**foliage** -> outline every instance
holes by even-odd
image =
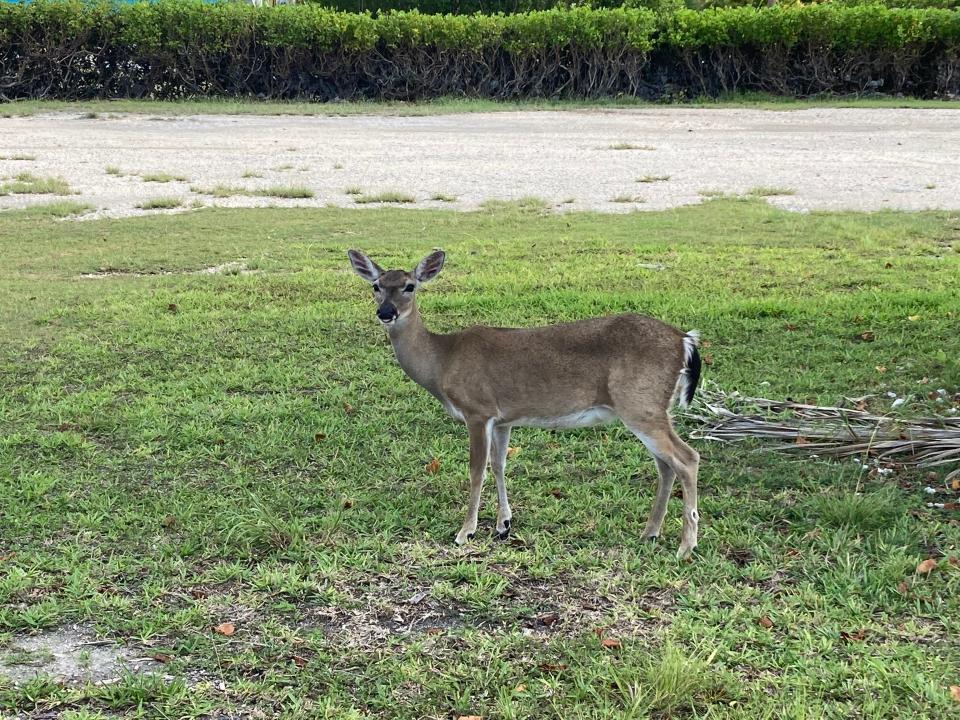
[[[347,13],[316,6],[256,7],[233,3],[206,4],[197,0],[171,0],[125,5],[77,0],[39,0],[26,4],[0,4],[0,98],[172,98],[210,96],[276,98],[408,100],[463,95],[496,99],[633,96],[670,99],[748,91],[795,95],[876,91],[932,97],[960,93],[960,13],[947,10],[890,9],[877,5],[848,7],[829,5],[677,11],[660,15],[647,8],[558,8],[512,15],[430,15],[412,11],[380,14]]]

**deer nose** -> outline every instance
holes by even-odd
[[[377,315],[380,320],[384,322],[388,322],[394,319],[398,316],[398,312],[393,304],[386,303],[378,307],[377,311]]]

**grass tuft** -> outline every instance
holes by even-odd
[[[653,146],[644,144],[638,144],[627,142],[619,142],[609,145],[607,149],[614,150],[638,150],[651,151],[657,149]]]
[[[457,200],[457,196],[447,194],[443,193],[434,193],[430,199],[434,201],[444,202],[447,203],[454,202]]]
[[[551,206],[547,201],[539,197],[533,196],[527,196],[514,200],[488,199],[479,204],[480,210],[491,213],[510,212],[517,212],[525,214],[532,214],[543,213],[549,210]]]
[[[65,200],[33,205],[18,211],[21,215],[35,217],[41,217],[64,218],[77,215],[81,215],[94,210],[94,206],[87,203],[83,203]]]
[[[786,187],[766,186],[758,186],[747,190],[746,195],[757,197],[780,196],[791,195],[795,194],[795,190]]]
[[[646,175],[636,178],[636,182],[641,183],[650,183],[665,182],[671,179],[671,175]]]
[[[397,191],[383,191],[383,192],[368,194],[355,195],[354,202],[358,204],[389,203],[416,203],[416,198],[412,195]]]
[[[187,182],[188,178],[181,175],[175,175],[167,173],[149,173],[141,175],[141,179],[145,182],[165,183],[174,182]]]
[[[36,156],[32,155],[24,154],[13,154],[11,155],[0,155],[0,160],[19,161],[32,161],[36,160]]]
[[[170,197],[160,197],[145,201],[137,206],[138,207],[145,210],[154,209],[169,209],[181,207],[183,202],[180,198]]]
[[[66,181],[60,178],[46,177],[39,177],[27,172],[16,174],[13,181],[0,184],[0,195],[7,194],[44,194],[67,195],[72,194],[72,190]]]

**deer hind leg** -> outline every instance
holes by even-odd
[[[626,426],[641,440],[657,461],[660,477],[657,493],[645,533],[656,524],[658,530],[663,518],[672,483],[672,477],[668,480],[660,465],[663,464],[680,479],[683,497],[683,511],[681,541],[677,555],[679,559],[687,559],[697,545],[698,525],[699,518],[697,506],[697,481],[699,461],[699,454],[676,435],[668,416],[664,413],[660,418],[622,418]]]
[[[649,540],[658,538],[665,518],[667,507],[676,474],[668,463],[654,455],[658,473],[658,483],[655,497],[642,537]]]
[[[496,481],[498,500],[498,508],[496,530],[499,539],[506,539],[510,532],[512,513],[507,497],[504,474],[511,430],[509,425],[494,426],[492,433],[491,466]]]
[[[490,444],[493,420],[486,421],[468,421],[467,425],[469,434],[470,446],[470,491],[467,512],[465,521],[455,540],[458,545],[462,545],[473,538],[477,527],[479,506],[482,486],[490,452]]]

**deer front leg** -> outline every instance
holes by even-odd
[[[457,536],[455,542],[459,545],[463,545],[474,536],[477,527],[479,506],[482,486],[489,456],[492,425],[492,420],[484,422],[468,421],[467,425],[469,434],[470,446],[470,492],[465,522]]]
[[[512,515],[506,492],[504,474],[511,429],[509,425],[493,427],[492,438],[491,465],[496,482],[498,498],[498,508],[496,530],[498,536],[501,540],[507,538],[510,531]]]

